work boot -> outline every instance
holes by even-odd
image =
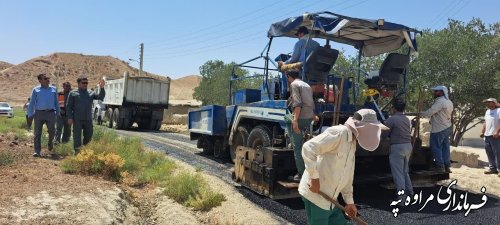
[[[484,171],[484,174],[498,174],[498,171],[496,170],[488,169],[490,170]]]
[[[445,172],[448,173],[452,173],[452,172],[449,166],[446,166],[445,168]]]

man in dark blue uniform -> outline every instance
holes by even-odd
[[[88,86],[88,79],[85,77],[81,77],[77,79],[78,89],[74,90],[70,92],[67,104],[67,110],[68,124],[73,124],[73,135],[75,154],[78,154],[80,148],[82,144],[81,137],[83,129],[83,145],[87,144],[91,141],[93,133],[92,114],[92,106],[93,100],[103,100],[105,96],[105,92],[104,88],[105,82],[104,80],[100,80],[99,85],[100,89],[98,94],[92,91],[89,92],[87,88]]]

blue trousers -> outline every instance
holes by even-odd
[[[431,133],[430,138],[430,147],[435,161],[435,165],[438,167],[449,167],[451,166],[450,159],[450,135],[452,130],[451,127],[448,128],[442,131],[435,133]]]
[[[486,136],[485,139],[485,148],[489,163],[489,166],[490,170],[499,170],[500,164],[500,138],[496,139],[493,138],[493,136]]]

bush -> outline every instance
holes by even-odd
[[[87,145],[83,147],[81,152],[74,159],[71,157],[62,161],[68,160],[66,167],[70,167],[67,171],[73,171],[74,166],[71,166],[76,159],[76,172],[91,175],[100,175],[108,179],[115,181],[122,181],[134,186],[149,183],[158,183],[167,179],[167,178],[175,168],[175,163],[165,157],[161,153],[146,151],[139,138],[132,138],[122,139],[113,131],[97,128],[95,133],[97,137]],[[62,146],[55,150],[63,152],[73,152],[70,146],[60,145]]]
[[[142,184],[147,183],[158,183],[167,180],[168,178],[176,167],[175,163],[173,161],[166,158],[161,153],[153,152],[146,152],[145,161],[149,166],[145,167],[142,171],[138,173],[138,182]]]
[[[60,144],[54,147],[54,153],[55,153],[61,156],[70,156],[74,155],[74,151],[73,144],[72,142],[67,142],[69,143]]]
[[[67,173],[72,174],[78,172],[79,166],[79,164],[75,157],[68,157],[70,158],[65,158],[60,164],[59,166],[64,173]]]
[[[14,162],[14,158],[12,154],[8,152],[0,152],[0,166],[4,166],[12,164]]]
[[[197,173],[188,173],[184,172],[177,175],[173,176],[162,185],[165,194],[176,201],[189,207],[191,207],[195,210],[204,211],[208,211],[214,207],[220,206],[222,202],[226,200],[223,194],[213,192],[208,186],[208,185],[201,175]]]
[[[202,191],[200,195],[196,196],[195,198],[191,198],[188,202],[188,206],[193,207],[194,210],[201,211],[208,211],[213,208],[221,205],[223,201],[227,200],[226,199],[224,195],[219,193],[216,193],[212,191],[206,189]]]
[[[164,193],[168,196],[180,203],[185,204],[189,199],[194,197],[200,194],[200,187],[207,184],[205,182],[199,174],[195,174],[184,172],[180,173],[180,174],[173,176],[161,185],[165,188]]]
[[[105,128],[95,127],[92,138],[94,142],[99,142],[110,143],[115,141],[119,139],[119,137],[115,132],[108,130],[103,129]]]
[[[93,141],[84,147],[78,155],[65,158],[60,165],[61,170],[66,173],[77,173],[91,175],[98,175],[110,180],[118,181],[130,186],[135,186],[147,184],[147,183],[158,184],[164,188],[164,193],[171,198],[178,202],[194,209],[194,210],[207,211],[214,207],[218,206],[226,199],[223,195],[212,191],[202,176],[198,173],[190,173],[184,172],[174,175],[173,172],[176,168],[175,162],[167,158],[161,153],[146,150],[139,138],[119,138],[117,134],[113,131],[97,128],[95,134]],[[60,145],[55,151],[67,152],[72,151],[71,145]]]

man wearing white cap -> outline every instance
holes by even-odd
[[[378,146],[380,142],[381,130],[387,128],[377,120],[377,116],[374,110],[368,109],[361,109],[346,121],[344,125],[333,126],[327,129],[321,134],[308,141],[303,145],[302,154],[306,169],[302,177],[299,187],[299,193],[302,195],[308,219],[308,224],[312,225],[321,224],[347,224],[342,211],[320,195],[320,191],[336,200],[340,192],[346,204],[345,208],[347,215],[352,218],[356,216],[357,210],[353,198],[353,183],[355,160],[355,154],[357,143],[364,149],[370,151],[374,151]]]
[[[500,108],[496,99],[490,98],[482,101],[487,105],[488,109],[485,114],[484,118],[485,122],[482,129],[481,137],[484,137],[485,141],[485,148],[489,163],[489,170],[484,172],[486,174],[498,174],[498,169],[500,169]]]
[[[451,173],[450,166],[451,166],[450,159],[450,137],[452,130],[452,121],[451,123],[453,108],[453,103],[449,100],[447,87],[443,86],[436,86],[432,88],[435,100],[431,108],[426,111],[422,112],[421,116],[424,117],[430,118],[431,129],[430,146],[434,159],[435,164],[433,170],[440,172],[444,172]]]

